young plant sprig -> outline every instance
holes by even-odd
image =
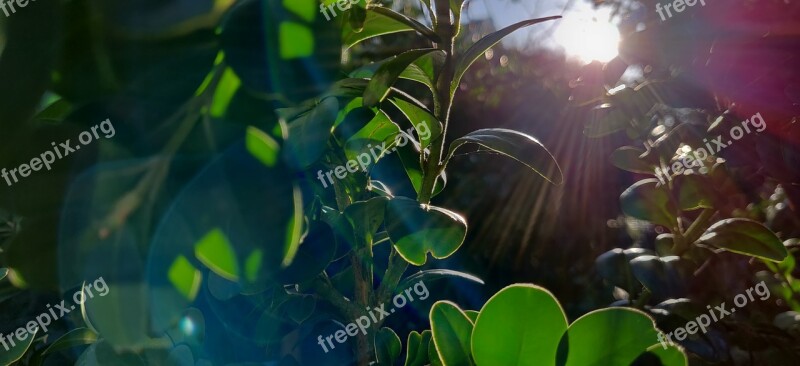
[[[411,50],[355,71],[350,78],[338,81],[328,93],[299,107],[279,110],[286,139],[284,152],[286,161],[297,169],[318,171],[318,167],[342,167],[355,156],[385,143],[388,149],[396,149],[417,195],[416,199],[394,196],[381,183],[370,179],[369,172],[380,159],[374,159],[365,171],[347,175],[333,183],[333,194],[317,190],[320,203],[310,215],[328,224],[337,234],[337,244],[347,252],[352,270],[353,299],[349,299],[336,289],[325,272],[318,277],[313,287],[319,295],[333,305],[347,323],[359,315],[362,310],[391,300],[409,265],[423,266],[429,253],[438,260],[450,256],[461,246],[467,231],[466,219],[447,209],[430,205],[432,199],[445,185],[445,168],[457,149],[468,144],[508,156],[524,164],[553,184],[562,184],[562,173],[551,153],[536,139],[521,132],[504,129],[484,129],[472,132],[446,145],[451,108],[459,83],[471,65],[493,46],[517,29],[560,18],[556,16],[520,22],[486,36],[462,54],[457,53],[454,46],[459,30],[462,0],[423,1],[429,12],[433,29],[390,8],[368,2],[364,8],[349,12],[344,27],[345,47],[382,34],[398,32],[415,32],[431,43],[429,48]],[[397,337],[390,328],[381,329],[380,321],[372,324],[367,334],[359,333],[356,342],[358,364],[364,366],[376,359],[385,360]],[[412,144],[393,146],[397,136],[405,132],[388,116],[390,107],[399,110],[413,126],[427,126],[428,134],[406,135]],[[373,282],[374,260],[373,247],[387,240],[392,244],[389,262],[378,289]],[[432,94],[432,108],[394,86],[400,78],[416,81],[428,87]],[[459,277],[480,281],[474,277],[453,271],[422,271],[415,275],[422,278]]]

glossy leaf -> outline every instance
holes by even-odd
[[[487,301],[479,313],[472,336],[472,354],[477,365],[524,365],[537,366],[552,365],[561,336],[567,329],[567,319],[559,303],[550,292],[538,286],[526,284],[516,284],[504,288]]]
[[[748,219],[736,218],[719,221],[708,228],[698,241],[704,243],[733,252],[776,262],[781,262],[787,257],[788,251],[776,234],[762,224]]]
[[[78,328],[68,332],[59,338],[49,346],[42,352],[42,357],[70,348],[94,343],[98,338],[98,334],[88,328]]]
[[[371,11],[378,13],[396,21],[403,23],[412,29],[427,37],[431,42],[438,43],[440,42],[440,38],[433,30],[413,19],[403,14],[396,12],[389,8],[378,5],[372,5],[367,8]]]
[[[377,332],[375,336],[375,350],[379,366],[380,365],[393,365],[395,361],[399,357],[402,350],[402,344],[400,339],[396,333],[392,329],[384,327]]]
[[[677,209],[665,189],[658,187],[658,180],[653,178],[639,181],[624,191],[620,196],[622,211],[627,215],[642,220],[648,221],[671,228],[676,224],[676,217],[674,216]]]
[[[654,167],[649,164],[639,157],[645,151],[629,146],[624,146],[614,151],[611,155],[611,162],[618,168],[631,172],[645,174],[654,174]]]
[[[428,362],[428,346],[431,341],[431,330],[424,330],[421,334],[415,331],[411,331],[408,336],[406,360],[404,366],[425,366]]]
[[[555,184],[561,184],[563,180],[563,175],[554,157],[538,140],[526,134],[513,130],[495,128],[477,130],[453,141],[449,148],[448,156],[445,162],[449,161],[459,147],[469,143],[476,144],[491,151],[508,156],[522,163],[540,175],[548,181]]]
[[[24,340],[14,337],[15,345],[8,344],[9,350],[3,349],[0,353],[0,365],[12,365],[20,359],[30,347],[35,339],[37,334],[39,333],[38,327],[34,334],[27,333],[27,329],[25,332],[26,336]]]
[[[416,201],[402,197],[391,199],[387,205],[386,222],[386,229],[397,251],[405,260],[414,265],[421,266],[427,262],[427,253],[431,253],[434,258],[443,259],[453,254],[461,245],[466,236],[467,226],[465,219],[459,215],[446,209],[420,204]]]
[[[426,110],[415,105],[399,99],[394,98],[390,101],[404,114],[415,129],[422,149],[428,147],[432,141],[439,137],[442,132],[442,125],[433,115]]]
[[[451,99],[462,79],[462,78],[470,66],[482,56],[483,54],[509,34],[521,28],[529,26],[546,21],[561,18],[561,16],[553,16],[543,18],[528,20],[516,23],[486,36],[473,45],[458,59],[453,80],[451,84]]]
[[[390,89],[399,78],[401,74],[414,62],[421,57],[434,52],[442,52],[435,49],[419,49],[405,52],[397,56],[391,60],[382,64],[378,69],[371,79],[364,93],[364,99],[363,104],[367,107],[374,107],[385,99],[388,94]]]
[[[558,364],[569,366],[593,366],[628,365],[651,346],[658,343],[656,335],[657,331],[653,320],[641,311],[627,308],[611,308],[594,311],[581,317],[571,324],[560,345]],[[565,363],[559,362],[563,359],[564,351],[567,355]]]
[[[473,328],[473,324],[462,310],[456,305],[448,301],[439,301],[434,304],[430,311],[431,329],[432,327],[432,338],[439,356],[444,366],[462,366],[474,365],[471,358],[471,340]]]
[[[410,288],[413,284],[421,281],[425,283],[430,283],[442,279],[463,279],[483,285],[484,283],[480,278],[463,272],[445,269],[434,269],[430,270],[426,270],[415,273],[405,278],[397,287],[402,289],[406,288]]]
[[[359,32],[354,31],[350,24],[345,24],[343,31],[343,38],[344,48],[347,49],[365,40],[378,36],[401,32],[413,31],[415,29],[404,23],[374,11],[368,11],[363,25],[363,29]]]

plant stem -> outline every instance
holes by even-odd
[[[437,76],[436,91],[438,102],[434,109],[435,116],[443,125],[441,134],[430,146],[431,154],[426,161],[422,186],[418,196],[419,203],[429,204],[432,196],[436,181],[441,171],[441,158],[443,153],[452,102],[450,92],[454,71],[454,28],[451,17],[449,0],[435,0],[435,7],[437,22],[434,30],[443,42],[437,45],[445,54],[444,66]]]
[[[709,221],[717,212],[715,209],[705,208],[698,217],[689,227],[684,234],[680,243],[676,243],[675,250],[675,254],[680,256],[682,254],[701,236],[702,232],[706,227]]]

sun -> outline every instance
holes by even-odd
[[[575,17],[573,18],[565,17],[559,25],[554,34],[555,41],[563,48],[568,57],[575,57],[586,63],[594,61],[607,62],[617,56],[620,37],[618,30],[613,24],[601,22],[595,19],[591,19]]]

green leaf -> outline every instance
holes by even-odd
[[[227,237],[219,228],[215,228],[208,233],[195,244],[195,255],[197,259],[218,275],[226,279],[233,281],[237,281],[239,277],[239,266],[234,249]]]
[[[453,22],[455,29],[454,36],[457,36],[460,32],[460,26],[461,26],[460,22],[462,9],[465,2],[465,0],[450,0],[450,7],[453,14],[453,18],[454,18]]]
[[[430,310],[430,317],[432,332],[432,338],[439,356],[444,366],[461,366],[474,365],[470,356],[471,350],[471,340],[473,328],[473,324],[462,310],[458,306],[451,302],[447,301],[437,301]]]
[[[495,129],[483,129],[472,132],[452,142],[448,154],[445,164],[451,159],[458,148],[468,143],[473,143],[490,150],[510,157],[526,165],[551,183],[558,184],[563,183],[563,175],[554,157],[538,140],[526,134],[514,130],[493,128]]]
[[[0,268],[0,280],[3,280],[8,274],[9,270],[6,268]]]
[[[27,336],[24,340],[20,340],[15,337],[15,343],[12,347],[9,343],[9,349],[0,351],[0,365],[11,365],[18,361],[25,353],[30,347],[35,339],[35,335],[39,333],[39,329],[37,328],[34,334],[31,334],[26,332]]]
[[[71,113],[73,109],[71,104],[67,101],[63,99],[59,99],[54,102],[50,104],[45,108],[34,116],[34,120],[42,121],[52,123],[60,123]]]
[[[543,18],[528,20],[517,23],[490,34],[481,39],[473,45],[458,59],[453,80],[451,84],[451,89],[450,94],[452,98],[460,83],[462,78],[470,66],[483,55],[483,54],[509,34],[521,28],[547,21],[560,18],[562,16],[552,16]]]
[[[674,203],[670,198],[666,190],[658,187],[658,180],[654,178],[639,181],[624,191],[620,196],[622,212],[627,215],[642,220],[648,221],[671,228],[676,224],[677,220],[674,214],[677,210]]]
[[[689,211],[706,208],[707,209],[714,208],[714,192],[711,188],[712,184],[710,180],[697,174],[684,174],[676,176],[674,186],[678,192],[678,203],[681,210]]]
[[[474,310],[465,310],[464,312],[473,324],[476,322],[479,315],[479,312]]]
[[[384,327],[379,330],[375,335],[375,350],[379,366],[380,365],[393,365],[395,361],[400,355],[402,348],[401,340],[398,336],[392,329]]]
[[[400,133],[400,129],[389,117],[386,113],[380,110],[377,115],[362,128],[352,136],[345,143],[345,156],[350,160],[357,161],[360,165],[358,170],[363,169],[367,171],[383,157],[382,144],[386,143],[386,149],[389,150],[397,134]],[[367,159],[358,158],[366,153]],[[389,154],[391,150],[384,153]]]
[[[666,350],[661,344],[656,344],[648,348],[647,352],[638,357],[644,359],[646,354],[657,358],[661,366],[688,366],[688,360],[686,354],[677,347],[672,345],[667,346]]]
[[[584,128],[583,133],[586,137],[594,138],[603,137],[622,130],[631,125],[632,118],[627,115],[622,109],[609,104],[605,104],[592,109],[591,119]]]
[[[397,251],[405,260],[414,265],[421,266],[427,262],[427,253],[431,253],[434,258],[443,259],[453,254],[462,244],[466,236],[467,226],[465,219],[457,214],[445,209],[427,205],[422,205],[416,201],[403,197],[397,197],[388,202],[386,216],[386,229]]]
[[[349,23],[344,25],[343,34],[343,43],[345,50],[365,40],[378,36],[400,32],[413,31],[415,30],[410,26],[385,15],[372,11],[368,11],[363,28],[360,32],[355,32]]]
[[[472,354],[477,365],[519,365],[542,366],[552,365],[556,355],[557,346],[562,335],[567,329],[567,319],[559,303],[549,291],[538,286],[527,284],[514,284],[503,289],[489,299],[479,313],[472,336]]]
[[[651,346],[658,343],[657,338],[657,331],[653,320],[641,311],[627,308],[611,308],[593,311],[581,317],[571,324],[561,342],[557,364],[569,366],[627,366]],[[562,361],[566,353],[566,362]]]
[[[202,273],[191,264],[185,256],[179,255],[173,262],[168,271],[168,278],[177,291],[186,298],[190,302],[194,300],[199,290],[202,279]]]
[[[280,147],[278,143],[271,137],[268,134],[253,126],[248,126],[246,133],[246,147],[249,152],[260,161],[269,167],[274,167],[277,161]]]
[[[367,15],[367,11],[359,5],[351,6],[349,14],[349,24],[354,33],[359,33],[363,30]]]
[[[408,51],[400,54],[391,60],[382,64],[378,69],[370,81],[364,93],[363,105],[367,107],[374,107],[384,100],[389,93],[390,89],[399,78],[402,72],[408,68],[414,61],[425,55],[435,52],[441,52],[439,49],[421,49]]]
[[[431,336],[431,338],[428,345],[428,359],[430,363],[431,366],[443,366],[443,364],[436,349],[436,347],[434,341]]]
[[[680,258],[676,256],[660,257],[652,255],[642,255],[630,260],[629,263],[633,274],[636,278],[641,283],[656,296],[660,298],[673,298],[678,297],[685,293],[685,282],[676,268],[679,264]]]
[[[425,270],[413,274],[404,279],[396,288],[409,288],[413,284],[421,281],[425,283],[430,283],[437,280],[449,278],[459,278],[474,282],[483,285],[484,283],[481,279],[472,275],[462,272],[445,269],[435,269],[431,270]]]
[[[419,194],[422,187],[424,175],[420,160],[421,149],[420,145],[415,142],[397,148],[397,152],[403,166],[416,193]],[[447,180],[446,172],[444,170],[437,179],[435,183],[434,191],[432,197],[440,193],[445,187]]]
[[[645,174],[653,174],[655,168],[639,157],[645,152],[643,150],[628,146],[624,146],[614,151],[611,155],[611,160],[612,164],[621,169],[631,172]]]
[[[386,209],[386,202],[389,200],[385,197],[375,197],[365,201],[354,202],[344,210],[344,215],[353,227],[354,232],[365,238],[372,238],[380,226],[383,222]]]
[[[427,147],[442,133],[442,125],[433,115],[426,110],[419,107],[413,104],[393,97],[390,101],[405,115],[417,132],[422,150]]]
[[[411,331],[409,334],[407,344],[407,351],[406,360],[404,366],[425,366],[428,362],[428,346],[431,341],[431,330],[424,330],[421,334],[415,331]]]
[[[286,137],[284,156],[287,162],[291,167],[303,169],[309,167],[321,157],[326,148],[329,137],[338,112],[338,103],[336,98],[324,98],[317,106],[285,125]]]
[[[762,224],[753,220],[738,218],[733,218],[720,221],[708,228],[698,241],[704,243],[733,252],[776,262],[781,262],[787,257],[788,251],[776,234]]]
[[[62,350],[70,348],[94,343],[98,339],[98,335],[95,332],[88,328],[77,328],[65,334],[59,338],[44,350],[41,355],[43,357]]]
[[[428,38],[431,42],[440,43],[440,38],[434,31],[410,17],[405,15],[383,6],[374,4],[370,4],[368,7],[369,10],[404,24]]]

